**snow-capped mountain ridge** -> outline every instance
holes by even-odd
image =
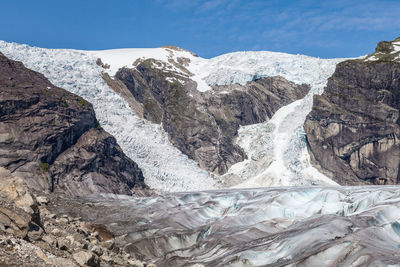
[[[100,74],[105,71],[112,75],[123,66],[134,68],[133,63],[140,58],[152,58],[164,62],[170,69],[187,76],[197,82],[199,91],[212,90],[212,85],[223,85],[233,83],[243,84],[258,77],[273,76],[279,75],[293,82],[310,84],[312,89],[307,97],[283,108],[269,122],[245,127],[239,134],[239,144],[244,147],[250,159],[234,165],[228,173],[239,177],[239,183],[246,182],[242,186],[260,186],[318,184],[332,183],[310,166],[307,160],[308,155],[305,144],[302,124],[306,115],[311,107],[312,95],[321,92],[328,78],[333,72],[337,63],[343,59],[321,59],[305,56],[271,52],[242,52],[232,53],[209,59],[194,56],[191,52],[166,48],[142,49],[122,49],[98,51],[88,51],[57,49],[44,49],[0,41],[0,51],[12,59],[22,61],[27,67],[42,73],[55,84],[85,98],[93,104],[101,126],[115,136],[125,153],[135,161],[143,170],[146,183],[156,189],[168,191],[193,191],[209,189],[218,187],[209,174],[171,145],[161,127],[139,118],[130,108],[126,101],[107,86]],[[104,64],[110,65],[110,69],[103,69],[95,63],[99,57]],[[176,67],[176,62],[188,62],[182,64],[189,72],[189,74]],[[275,129],[269,132],[264,131],[265,127]],[[265,147],[272,149],[266,152]],[[245,148],[246,144],[251,150]]]
[[[164,191],[181,191],[207,189],[215,188],[214,181],[207,172],[199,168],[195,162],[190,160],[171,144],[159,126],[148,122],[138,117],[130,108],[126,101],[107,86],[101,75],[103,69],[95,63],[97,59],[87,51],[46,49],[0,41],[0,51],[8,57],[14,60],[22,61],[26,67],[42,73],[54,84],[88,100],[93,106],[100,124],[105,130],[114,136],[126,155],[135,161],[142,170],[145,177],[145,182],[152,188]]]

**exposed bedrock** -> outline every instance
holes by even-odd
[[[200,92],[196,89],[197,85],[190,77],[191,73],[185,74],[184,66],[173,65],[180,68],[182,72],[167,69],[165,63],[151,59],[147,59],[139,63],[135,69],[122,68],[116,74],[114,80],[105,74],[104,78],[111,87],[122,94],[128,101],[133,109],[141,116],[155,123],[161,123],[163,128],[168,134],[171,143],[196,162],[204,169],[217,174],[224,174],[230,166],[245,159],[247,154],[234,142],[240,126],[264,122],[270,118],[279,108],[305,96],[309,90],[309,85],[298,85],[288,81],[282,77],[268,77],[249,82],[244,85],[235,84],[219,86],[212,86],[213,90]]]
[[[400,104],[400,61],[399,54],[396,50],[396,41],[400,49],[400,39],[391,42],[380,42],[375,53],[364,59],[350,60],[338,64],[335,72],[329,80],[324,93],[320,96],[315,96],[312,110],[305,121],[305,127],[309,148],[313,163],[334,180],[341,184],[349,185],[366,184],[398,184],[400,177],[400,122],[399,118]]]
[[[136,187],[140,188],[144,186],[142,173],[136,164],[125,156],[113,137],[104,131],[98,124],[91,104],[82,98],[75,95],[53,85],[41,74],[28,69],[20,62],[9,60],[0,53],[0,166],[4,167],[25,180],[29,186],[38,190],[61,190],[68,194],[83,194],[101,192],[107,192],[125,194],[131,194]]]

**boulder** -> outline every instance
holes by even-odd
[[[73,254],[73,259],[81,266],[90,266],[95,267],[100,266],[100,262],[98,257],[93,253],[84,251],[81,251]]]

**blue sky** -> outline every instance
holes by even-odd
[[[58,0],[5,0],[0,3],[1,16],[0,39],[20,43],[49,48],[102,49],[132,47],[157,47],[165,45],[176,45],[187,49],[207,58],[234,51],[253,50],[264,50],[303,54],[325,58],[336,57],[349,57],[363,55],[373,51],[378,41],[391,40],[400,36],[400,0],[365,0],[361,1],[341,0],[320,1],[312,0],[179,0],[70,0],[66,1]]]

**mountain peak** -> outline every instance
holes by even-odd
[[[197,57],[198,57],[198,55],[191,51],[174,45],[168,45],[166,46],[162,46],[162,48],[175,50],[176,51],[185,52],[189,53],[194,56]]]
[[[375,52],[369,55],[364,59],[367,61],[395,61],[400,62],[400,37],[397,38],[391,41],[383,41],[379,42],[375,50]]]

